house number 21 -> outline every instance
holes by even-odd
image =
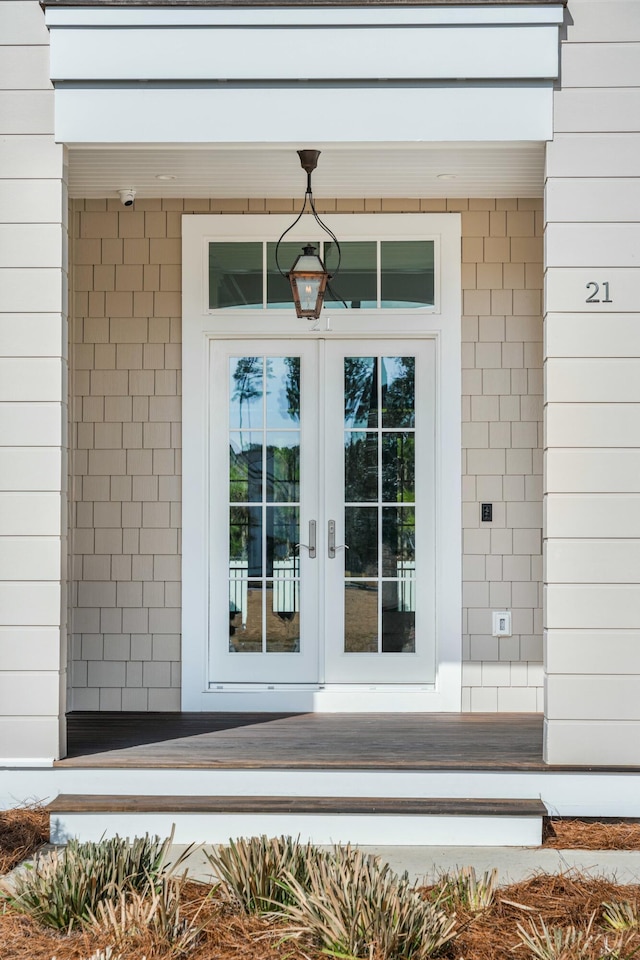
[[[594,281],[592,281],[586,284],[587,290],[593,290],[586,299],[586,303],[613,303],[612,299],[610,298],[609,283],[608,281],[602,283],[602,288],[605,296],[601,299],[598,296],[600,289],[600,284]]]

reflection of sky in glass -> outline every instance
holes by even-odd
[[[298,356],[285,358],[268,358],[267,363],[267,428],[272,429],[297,427],[299,423],[300,406],[299,395],[299,374],[300,364]]]

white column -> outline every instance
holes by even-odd
[[[546,448],[545,759],[551,763],[640,765],[640,166],[640,4],[635,0],[570,0],[561,61],[562,89],[555,95],[554,138],[548,149],[546,189],[546,291],[545,352]]]
[[[53,93],[48,70],[48,36],[42,11],[36,0],[6,0],[0,4],[0,334],[0,760],[50,761],[65,751],[64,711],[66,680],[66,527],[67,321],[67,204],[63,148],[53,141]]]

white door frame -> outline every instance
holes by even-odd
[[[291,221],[290,216],[185,215],[182,219],[183,235],[183,553],[182,576],[182,706],[184,710],[347,711],[459,711],[461,700],[461,389],[460,334],[461,300],[459,214],[332,215],[330,225],[341,240],[378,239],[434,239],[436,243],[436,307],[394,311],[393,339],[430,338],[436,345],[436,678],[434,684],[396,685],[283,685],[207,684],[209,562],[209,341],[216,338],[251,339],[302,337],[328,339],[382,338],[389,335],[389,310],[324,310],[319,324],[296,319],[294,310],[208,310],[207,243],[211,240],[275,240]],[[302,220],[297,234],[304,242],[313,236],[309,223]]]

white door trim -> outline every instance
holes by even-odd
[[[385,310],[334,311],[330,330],[309,330],[312,324],[296,319],[293,310],[208,311],[207,304],[206,246],[209,239],[276,239],[290,222],[290,216],[248,216],[184,215],[183,220],[183,467],[182,656],[182,706],[183,710],[360,711],[458,711],[461,699],[461,379],[460,346],[461,291],[460,272],[460,214],[380,215],[333,215],[330,224],[341,240],[372,238],[419,239],[438,238],[437,287],[439,291],[435,308],[394,311],[395,329],[390,334]],[[267,686],[223,685],[223,689],[208,689],[207,662],[209,567],[209,484],[208,447],[209,413],[208,340],[219,338],[305,337],[329,339],[386,336],[396,339],[426,337],[435,340],[436,366],[436,508],[438,553],[436,579],[436,679],[434,685],[399,685]]]

